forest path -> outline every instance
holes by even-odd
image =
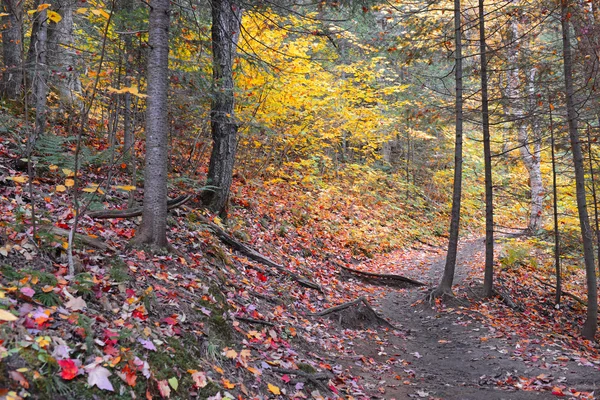
[[[552,362],[551,357],[560,353],[549,348],[542,348],[541,352],[548,351],[548,363],[533,362],[526,356],[527,352],[511,337],[499,335],[492,326],[485,326],[468,306],[457,301],[447,304],[443,311],[437,311],[423,301],[428,288],[410,288],[397,290],[389,289],[380,300],[372,303],[378,313],[390,321],[399,330],[386,332],[380,329],[363,338],[357,338],[352,344],[352,351],[335,360],[360,377],[370,399],[405,399],[414,398],[437,399],[485,400],[541,399],[556,398],[550,392],[554,385],[561,384],[587,391],[595,390],[599,393],[600,378],[594,370],[569,361],[567,366]],[[482,275],[484,239],[478,238],[465,241],[460,244],[454,285],[470,280],[470,274]],[[438,254],[421,260],[418,266],[421,273],[419,278],[430,287],[435,287],[442,274],[445,263],[445,254]],[[539,381],[546,391],[514,390],[514,383],[520,376]]]

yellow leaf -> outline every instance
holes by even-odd
[[[86,14],[88,10],[88,8],[78,8],[76,11],[76,13],[81,14]]]
[[[276,395],[280,395],[281,394],[280,389],[279,387],[271,384],[268,384],[268,390],[272,393]]]
[[[62,171],[66,177],[69,177],[74,176],[74,172],[72,170],[65,168],[63,168]]]
[[[0,309],[0,321],[14,321],[18,319],[16,316],[9,312],[5,310]]]
[[[16,176],[8,178],[14,181],[14,182],[21,183],[26,183],[28,181],[28,177],[26,176]]]
[[[64,249],[68,249],[69,246],[67,241],[63,241],[65,242],[62,242],[62,246]]]
[[[223,381],[223,386],[227,389],[231,389],[235,388],[235,384],[232,383],[228,380],[223,378],[222,383]]]
[[[48,3],[43,3],[38,6],[36,11],[42,11],[50,7],[52,5]]]
[[[126,191],[131,191],[136,190],[136,186],[130,185],[117,185],[119,186],[114,186],[115,189],[118,189]]]
[[[7,13],[0,13],[0,17],[8,16],[11,14]]]
[[[57,23],[61,21],[62,17],[57,12],[50,10],[47,11],[47,16],[49,20],[55,23]]]
[[[50,164],[52,165],[48,165],[50,166],[48,167],[50,171],[54,172],[54,171],[58,170],[58,166],[53,164]]]
[[[66,179],[65,181],[65,185],[66,187],[70,187],[74,186],[74,180],[72,179]]]
[[[91,9],[91,11],[94,15],[99,16],[101,16],[105,18],[105,19],[109,19],[110,17],[110,15],[103,10],[99,9]]]
[[[62,192],[66,191],[66,187],[63,185],[57,185],[55,189],[56,192]]]
[[[90,186],[92,187],[87,187],[83,189],[82,190],[82,191],[90,193],[94,193],[97,192],[101,194],[104,194],[103,190],[96,186]]]

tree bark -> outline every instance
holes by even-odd
[[[541,152],[541,146],[535,124],[529,125],[526,120],[526,108],[532,113],[532,100],[535,91],[534,80],[537,69],[533,68],[527,78],[528,84],[528,90],[527,101],[518,101],[522,97],[519,89],[521,81],[520,77],[518,41],[520,34],[516,17],[511,18],[509,42],[507,46],[508,52],[508,72],[506,94],[510,102],[510,113],[516,127],[520,154],[529,176],[530,193],[530,210],[528,224],[529,232],[537,232],[542,226],[544,186],[542,181],[540,156]],[[528,129],[531,125],[533,133],[533,140],[531,140]]]
[[[446,261],[442,279],[439,285],[432,293],[432,297],[439,297],[452,294],[452,285],[454,278],[458,246],[462,184],[462,169],[463,121],[463,90],[462,47],[461,0],[454,0],[455,51],[455,78],[456,82],[455,95],[455,112],[456,116],[455,127],[455,146],[454,175],[451,218],[449,233],[449,240]]]
[[[235,119],[234,96],[233,63],[240,31],[241,10],[237,1],[227,0],[212,0],[212,39],[213,61],[213,80],[214,90],[211,111],[211,126],[213,145],[210,161],[207,182],[208,189],[204,190],[201,197],[203,202],[211,210],[222,214],[226,213],[226,207],[233,175],[237,142],[237,135],[238,125]]]
[[[551,146],[552,176],[553,202],[554,241],[554,256],[556,280],[556,289],[555,304],[560,304],[562,295],[562,279],[560,259],[560,237],[558,215],[557,179],[556,167],[555,146],[554,126],[552,112],[553,106],[550,98],[549,100],[549,112],[550,124]]]
[[[576,196],[584,253],[584,260],[585,264],[588,302],[586,320],[581,334],[586,338],[593,340],[597,331],[598,303],[593,244],[592,239],[593,235],[589,220],[586,195],[583,157],[577,123],[577,113],[574,103],[574,95],[572,65],[571,38],[569,23],[570,14],[567,2],[563,1],[561,5],[561,19],[563,50],[563,62],[569,135],[572,149],[576,186]]]
[[[167,204],[168,135],[168,70],[170,10],[170,0],[151,0],[150,5],[149,28],[149,39],[150,51],[148,57],[148,92],[146,118],[146,150],[144,180],[144,194],[142,223],[134,239],[134,243],[146,243],[156,247],[163,248],[168,246],[166,234]]]
[[[484,0],[479,0],[479,24],[481,63],[481,90],[482,112],[483,143],[484,147],[485,181],[486,224],[485,255],[484,296],[489,297],[493,296],[494,256],[494,237],[493,206],[493,197],[492,174],[490,139],[489,109],[488,98],[487,56],[485,30]]]
[[[32,139],[32,150],[38,138],[44,134],[46,121],[46,109],[48,89],[47,41],[47,29],[48,25],[47,12],[45,9],[37,13],[32,30],[35,31],[35,36],[32,32],[31,46],[29,50],[33,57],[33,63],[32,86],[35,108],[35,122],[34,135]],[[39,4],[42,4],[43,0],[39,0]]]
[[[72,47],[74,43],[73,25],[73,14],[74,0],[62,0],[53,6],[54,11],[59,13],[62,17],[60,21],[56,23],[50,22],[48,29],[48,63],[53,72],[49,80],[58,94],[60,101],[64,104],[69,106],[74,105],[80,102],[77,95],[81,93],[82,89],[75,64],[75,55]]]
[[[2,82],[1,93],[3,97],[12,100],[17,100],[22,92],[23,79],[22,62],[22,40],[23,2],[18,0],[2,0],[2,12],[10,15],[2,17],[2,41],[4,68],[2,78]]]

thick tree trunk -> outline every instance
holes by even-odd
[[[597,331],[598,303],[593,244],[592,239],[593,235],[589,220],[586,195],[583,157],[577,123],[577,113],[574,103],[574,95],[572,65],[571,40],[569,24],[570,13],[566,2],[561,2],[561,17],[563,50],[565,90],[569,133],[572,150],[575,173],[577,205],[584,251],[584,257],[586,273],[588,303],[586,320],[581,334],[586,338],[593,340]]]
[[[148,57],[148,93],[146,117],[146,151],[144,181],[144,197],[142,223],[134,239],[134,243],[147,243],[159,248],[168,246],[166,235],[167,200],[168,138],[168,78],[169,32],[169,16],[170,0],[151,0],[150,5],[149,28],[149,39],[150,51]]]
[[[75,53],[72,47],[74,43],[73,26],[73,14],[74,0],[62,0],[53,6],[55,12],[58,12],[62,17],[60,21],[56,23],[51,22],[48,27],[48,63],[53,72],[49,80],[58,94],[61,102],[69,106],[79,103],[78,96],[82,90],[75,63]]]
[[[238,126],[235,119],[234,98],[233,63],[240,31],[241,10],[237,1],[227,0],[212,0],[212,38],[213,60],[213,80],[214,90],[211,111],[211,128],[213,140],[213,147],[211,155],[207,180],[208,190],[203,191],[202,200],[212,211],[221,213],[225,212],[232,180],[237,143],[237,132]]]
[[[481,85],[482,117],[484,153],[485,173],[485,192],[486,214],[485,266],[484,283],[484,295],[490,298],[493,294],[493,279],[494,271],[493,267],[494,259],[494,243],[493,200],[492,170],[491,159],[488,90],[487,62],[485,26],[484,0],[479,0],[479,21],[481,73]]]
[[[463,115],[463,92],[462,49],[461,0],[454,0],[455,49],[455,76],[456,84],[455,95],[455,115],[456,113],[454,175],[452,205],[448,248],[443,277],[437,289],[432,293],[432,297],[438,297],[452,294],[452,285],[454,277],[458,247],[460,216],[462,184],[462,175]]]
[[[2,17],[2,38],[4,69],[2,76],[2,86],[0,90],[3,97],[16,101],[22,92],[23,79],[22,62],[22,41],[23,2],[18,0],[2,0],[2,12],[10,15]]]

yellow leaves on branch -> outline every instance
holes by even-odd
[[[107,88],[108,92],[120,94],[129,93],[140,98],[145,98],[148,96],[145,94],[139,93],[138,87],[134,85],[135,86],[120,88],[122,89],[116,89],[112,87]]]

